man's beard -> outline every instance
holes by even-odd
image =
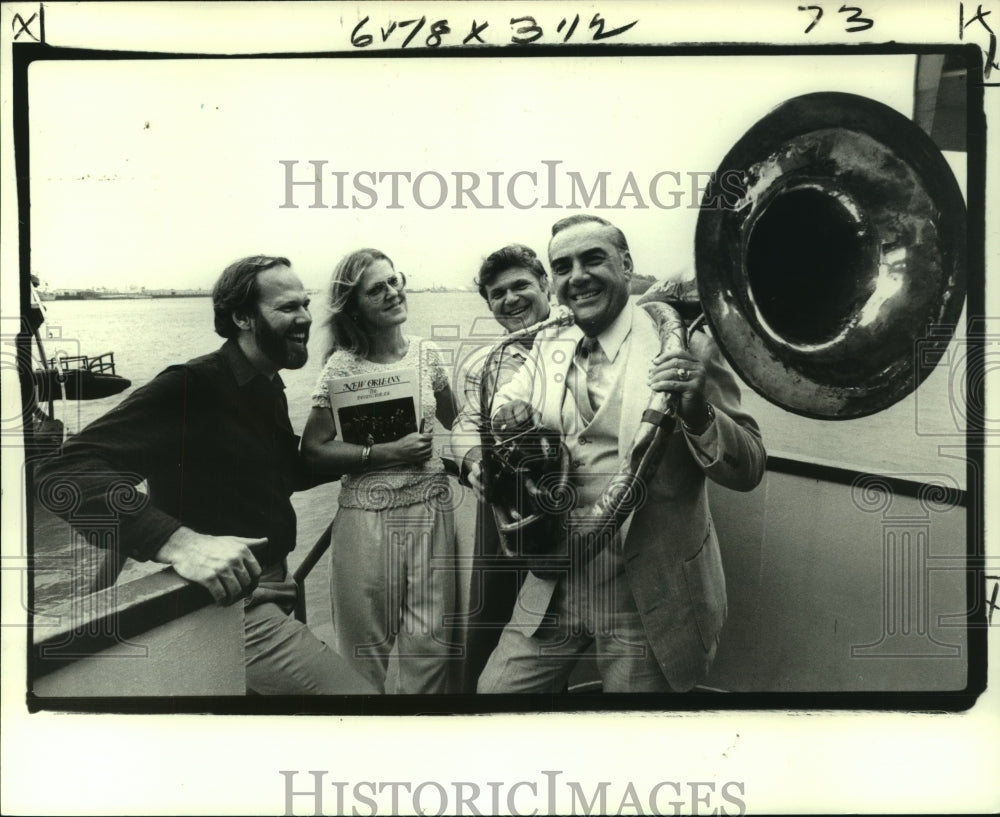
[[[279,369],[298,369],[303,367],[308,359],[308,353],[307,346],[290,340],[287,336],[288,332],[304,332],[308,340],[308,329],[292,327],[284,333],[279,332],[272,327],[259,313],[254,324],[254,339],[258,347],[269,360]]]

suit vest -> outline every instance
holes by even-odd
[[[570,476],[577,493],[576,508],[587,508],[598,499],[609,480],[617,471],[619,463],[618,438],[621,420],[622,388],[626,367],[621,365],[605,402],[599,408],[590,422],[586,424],[577,405],[577,397],[571,384],[567,384],[562,405],[562,428],[567,431],[564,441],[570,454]],[[583,372],[579,372],[581,392],[586,400],[586,385]],[[568,374],[568,378],[576,377],[575,363]],[[618,354],[627,354],[627,348],[622,348]]]

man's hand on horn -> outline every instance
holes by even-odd
[[[688,429],[701,434],[711,423],[715,415],[705,397],[705,386],[706,376],[704,364],[694,351],[686,350],[673,353],[661,353],[653,359],[648,378],[648,385],[652,390],[660,392],[673,392],[679,396],[678,414]]]

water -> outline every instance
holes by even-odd
[[[214,333],[211,298],[199,298],[47,302],[43,341],[48,357],[62,350],[68,355],[95,355],[113,350],[118,374],[132,380],[131,388],[113,397],[83,402],[55,403],[55,412],[70,432],[81,429],[156,376],[165,366],[204,354],[224,342]],[[101,560],[89,545],[73,541],[66,525],[40,513],[36,523],[36,554],[40,557],[35,575],[36,609],[43,609],[69,596],[74,588],[86,586]],[[438,324],[438,332],[459,341],[442,341],[443,352],[451,352],[486,314],[489,333],[493,325],[477,292],[410,293],[410,316],[405,330],[412,335],[428,337],[435,333],[432,323]],[[314,333],[310,342],[310,359],[302,370],[282,372],[293,427],[301,433],[311,407],[310,396],[322,367],[322,339],[318,327],[325,315],[320,294],[313,294]],[[336,509],[338,486],[330,483],[292,497],[298,517],[298,546],[288,561],[294,570],[328,525]],[[323,558],[307,581],[307,605],[310,624],[316,626],[329,621],[327,558]],[[465,501],[458,506],[459,523],[466,535],[471,535],[473,502]],[[143,570],[134,564],[126,565],[125,577],[137,575]]]
[[[962,445],[963,405],[951,397],[964,380],[962,345],[954,341],[949,355],[916,394],[875,416],[852,421],[822,422],[798,417],[768,403],[744,386],[743,403],[760,424],[769,453],[810,461],[914,479],[938,478],[964,489],[965,465],[960,449],[942,448]],[[100,400],[56,405],[56,413],[73,432],[110,409],[127,394],[149,381],[166,366],[211,351],[223,342],[213,331],[211,300],[203,298],[47,302],[45,347],[49,357],[62,350],[70,355],[114,352],[119,374],[132,380],[132,388],[120,395]],[[467,350],[471,336],[493,331],[483,300],[474,292],[425,292],[409,294],[409,319],[405,328],[409,334],[437,338],[447,357],[457,360]],[[322,339],[318,327],[323,317],[322,294],[314,295],[314,325],[309,363],[301,370],[283,372],[292,424],[300,434],[310,409],[310,395],[321,367]],[[336,485],[327,485],[296,495],[294,501],[299,518],[299,543],[291,563],[297,564],[328,524],[336,508]],[[324,561],[316,568],[306,589],[311,625],[329,620]],[[39,578],[47,596],[65,592],[64,579],[54,575]],[[457,525],[471,536],[471,503],[465,502]],[[65,545],[64,532],[55,537]]]
[[[191,298],[48,302],[45,330],[59,337],[44,339],[47,354],[51,357],[60,349],[72,355],[114,352],[118,373],[132,381],[132,388],[118,396],[71,405],[70,422],[84,424],[100,416],[135,389],[148,382],[167,366],[211,351],[224,341],[214,333],[211,299],[206,297]],[[425,293],[409,294],[410,315],[404,330],[409,334],[430,337],[435,319],[442,325],[457,326],[467,335],[474,321],[488,313],[480,296],[473,292]],[[309,412],[309,397],[322,367],[321,354],[323,346],[319,325],[325,316],[321,294],[314,294],[312,309],[314,320],[309,362],[302,370],[282,372],[293,426],[300,431]],[[65,417],[67,413],[57,405],[58,416]]]
[[[743,402],[760,424],[769,453],[882,473],[946,473],[964,481],[964,468],[953,458],[940,456],[939,446],[961,444],[964,405],[953,396],[964,382],[962,343],[954,340],[945,360],[915,394],[875,416],[852,421],[820,422],[802,418],[774,406],[744,386]],[[63,337],[45,340],[48,355],[62,349],[69,354],[95,354],[114,350],[119,374],[132,380],[133,389],[143,385],[169,364],[200,355],[218,346],[222,340],[213,332],[211,302],[206,298],[48,302],[47,331]],[[474,292],[410,293],[407,333],[425,337],[435,335],[446,353],[461,354],[462,344],[492,325],[482,299]],[[310,410],[309,396],[321,367],[322,340],[317,326],[323,318],[322,295],[315,295],[313,313],[315,319],[310,360],[302,370],[283,372],[293,425],[300,431]],[[123,395],[57,407],[57,413],[76,429],[104,413],[130,392]]]

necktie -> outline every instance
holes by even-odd
[[[607,397],[608,387],[606,381],[609,361],[600,344],[596,338],[585,337],[580,346],[580,357],[584,363],[582,367],[586,378],[586,397],[592,414],[598,410]]]

